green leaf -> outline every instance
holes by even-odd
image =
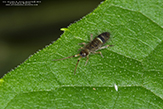
[[[163,24],[162,20],[163,16],[163,1],[148,0],[134,1],[130,0],[114,1],[107,0],[101,4],[94,11],[77,22],[71,25],[66,30],[64,27],[65,32],[57,41],[36,53],[15,69],[3,77],[0,82],[0,109],[14,108],[18,109],[19,108],[46,108],[44,109],[53,108],[72,108],[76,109],[81,108],[112,108],[123,109],[130,108],[161,109],[163,106],[163,87],[162,83],[163,77],[163,63],[162,59],[163,49],[163,33],[162,28]],[[102,59],[100,55],[95,55],[93,54],[89,56],[89,60],[86,66],[84,66],[86,58],[82,58],[78,66],[76,75],[74,75],[74,71],[77,60],[77,58],[73,58],[59,61],[51,61],[54,59],[58,59],[74,55],[79,53],[78,49],[82,46],[77,44],[83,42],[88,42],[91,34],[95,37],[103,32],[111,32],[111,39],[106,43],[114,46],[101,51],[104,57]]]

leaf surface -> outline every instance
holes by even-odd
[[[27,108],[25,109],[34,108],[75,108],[73,109],[82,108],[115,108],[119,109],[134,108],[150,108],[161,109],[163,106],[163,87],[162,83],[163,77],[163,63],[162,59],[163,49],[163,31],[162,27],[163,23],[162,20],[163,16],[162,12],[163,2],[154,0],[130,1],[123,0],[121,1],[109,1],[107,0],[100,4],[94,11],[75,23],[69,26],[58,40],[33,55],[23,63],[3,77],[0,81],[0,109],[15,108]],[[79,53],[78,49],[81,47],[78,43],[89,42],[91,33],[95,37],[103,32],[111,32],[111,39],[106,43],[115,46],[101,50],[104,58],[99,55],[92,54],[89,56],[89,60],[86,66],[84,66],[86,58],[82,58],[78,66],[76,76],[74,73],[75,66],[78,58],[74,58],[58,61],[52,61],[52,60],[74,55]],[[114,86],[117,85],[118,89],[116,91]]]

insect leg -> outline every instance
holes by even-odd
[[[84,45],[85,47],[86,43],[84,41],[83,43],[79,43],[79,45]]]
[[[74,57],[77,57],[81,54],[76,54],[78,55],[75,55],[67,57],[60,59],[55,59],[51,61],[57,61],[66,59]]]
[[[98,50],[108,48],[110,46],[110,47],[115,45],[105,45],[107,46],[104,46],[98,49]]]
[[[85,65],[86,65],[89,59],[89,56],[87,54],[87,59]]]
[[[93,34],[91,34],[90,39],[92,42],[93,38]]]
[[[96,53],[100,54],[102,58],[104,58],[101,52],[93,52]]]
[[[79,62],[82,57],[81,55],[78,60],[75,68],[74,75],[76,74],[76,70]]]
[[[79,43],[79,45],[82,45],[86,46],[86,43],[84,41],[83,43]],[[84,47],[80,47],[82,48],[78,49],[78,51],[84,49]]]
[[[82,47],[78,49],[78,51],[84,49],[83,47]]]

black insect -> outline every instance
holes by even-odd
[[[102,57],[103,59],[103,56],[101,52],[95,52],[98,50],[106,48],[110,46],[114,46],[112,45],[107,45],[102,47],[102,45],[103,45],[107,42],[110,37],[110,33],[109,32],[105,32],[99,35],[93,40],[92,39],[93,35],[92,37],[92,34],[90,38],[91,40],[92,41],[87,44],[83,42],[84,43],[79,43],[85,46],[80,48],[81,49],[78,49],[82,51],[78,54],[71,56],[60,59],[56,59],[52,61],[55,61],[62,60],[74,57],[76,57],[80,56],[78,60],[75,68],[74,75],[76,74],[76,70],[79,62],[82,57],[87,57],[87,59],[85,65],[86,65],[89,59],[89,54],[92,53],[99,53]]]

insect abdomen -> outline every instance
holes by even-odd
[[[110,33],[106,32],[103,33],[97,36],[97,38],[101,43],[105,44],[110,37]]]
[[[110,33],[106,32],[103,33],[99,35],[92,41],[87,45],[86,46],[85,48],[90,50],[89,51],[93,52],[97,50],[99,48],[104,44],[106,43],[106,42],[110,37]]]

